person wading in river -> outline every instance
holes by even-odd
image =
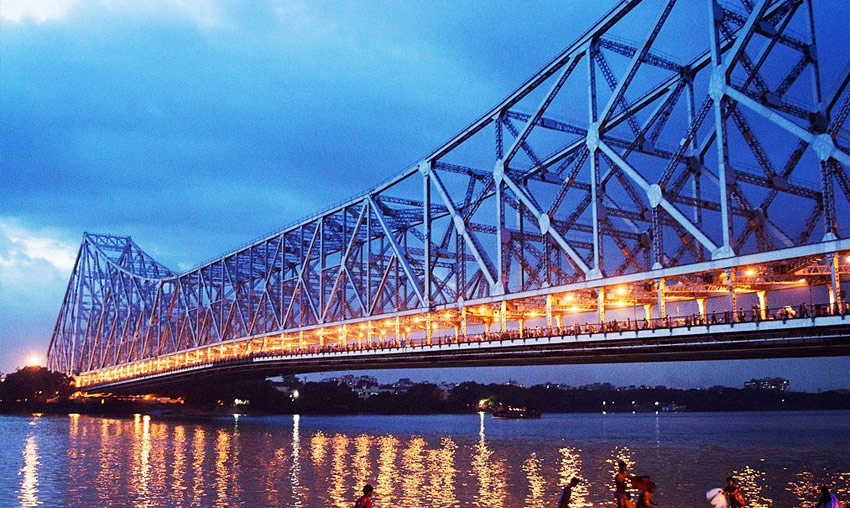
[[[617,508],[626,508],[627,492],[627,482],[634,477],[627,472],[628,465],[623,461],[619,461],[618,466],[618,473],[614,476],[615,488],[615,498],[617,502]]]
[[[568,485],[563,488],[558,501],[557,508],[567,508],[570,506],[570,502],[573,490],[579,483],[580,481],[577,477],[573,477],[570,481]]]
[[[362,489],[363,494],[355,503],[354,508],[373,508],[372,494],[374,490],[371,484],[366,484]]]
[[[726,477],[727,485],[724,489],[724,492],[727,497],[729,508],[745,508],[746,504],[739,485],[736,483],[733,477]]]

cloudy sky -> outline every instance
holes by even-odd
[[[176,0],[3,0],[0,4],[0,328],[0,371],[8,372],[23,364],[29,354],[44,354],[83,231],[130,235],[148,252],[174,270],[184,270],[284,224],[361,191],[419,159],[513,90],[616,2],[609,0],[589,2],[388,2]],[[414,372],[418,379],[518,379],[525,381],[660,383],[682,386],[741,383],[753,376],[784,375],[802,389],[850,387],[847,358],[811,360],[669,364],[649,368],[634,366],[591,366],[542,369]],[[817,2],[819,15],[847,8],[838,0]],[[405,372],[387,372],[380,375],[395,379]]]

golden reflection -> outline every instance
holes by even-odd
[[[318,431],[313,436],[310,443],[312,460],[316,466],[320,466],[324,463],[327,447],[328,439],[326,435],[320,431]]]
[[[134,454],[138,458],[138,462],[134,464],[133,471],[131,475],[130,485],[135,494],[137,505],[147,506],[151,501],[150,488],[150,458],[151,450],[150,427],[150,417],[146,415],[142,417],[137,414],[134,423],[134,431],[135,437],[134,441],[136,450]]]
[[[478,480],[478,495],[473,502],[474,506],[485,508],[500,508],[505,506],[506,492],[506,466],[504,460],[491,460],[493,452],[487,445],[484,435],[483,414],[481,420],[480,440],[472,449],[471,473]]]
[[[358,492],[364,484],[371,483],[371,467],[369,458],[371,439],[368,435],[362,434],[355,438],[354,442],[355,446],[355,452],[352,461],[353,478],[354,484],[353,488],[354,492]]]
[[[116,464],[116,453],[114,449],[111,445],[110,420],[102,419],[100,422],[100,441],[98,447],[98,452],[99,466],[95,480],[95,488],[98,498],[103,503],[107,503],[113,493],[115,476],[113,470]]]
[[[523,462],[522,469],[525,473],[528,481],[529,489],[528,493],[526,497],[524,506],[538,508],[542,508],[547,504],[544,500],[545,488],[545,480],[540,472],[542,466],[541,462],[536,453],[531,453],[530,457]]]
[[[559,449],[561,457],[559,473],[559,496],[561,488],[562,490],[574,476],[583,479],[581,474],[582,464],[580,450],[572,447],[564,447]],[[572,490],[571,505],[577,508],[583,508],[592,507],[591,503],[587,501],[588,493],[588,489],[587,482],[582,481]]]
[[[230,472],[229,471],[228,459],[230,450],[230,435],[228,430],[220,429],[217,434],[215,449],[215,479],[216,501],[215,506],[220,507],[228,507],[229,503],[227,489]]]
[[[847,499],[850,495],[850,472],[840,472],[831,474],[826,477],[816,478],[813,472],[809,471],[802,471],[795,474],[795,478],[789,481],[785,490],[795,496],[798,502],[798,506],[807,506],[812,504],[814,500],[820,495],[820,487],[823,485],[829,486],[831,492],[837,496],[841,500]]]
[[[238,418],[235,418],[233,430],[231,436],[228,471],[229,469],[229,476],[227,480],[229,490],[228,495],[229,499],[233,500],[237,500],[241,498],[243,489],[242,480],[240,477],[241,467],[241,445],[240,434],[238,426]]]
[[[302,506],[301,498],[307,494],[306,487],[301,486],[300,477],[301,470],[300,455],[300,415],[293,415],[292,445],[290,475],[290,482],[292,505],[298,507]]]
[[[171,483],[172,493],[171,502],[176,502],[175,506],[183,506],[183,501],[186,490],[186,487],[184,482],[186,462],[186,435],[185,428],[181,425],[177,425],[173,431],[172,478]]]
[[[38,467],[40,463],[36,441],[34,434],[30,434],[26,440],[23,452],[24,465],[18,474],[22,477],[18,498],[21,507],[35,507],[43,503],[38,499]]]
[[[197,506],[201,504],[204,494],[204,465],[206,452],[205,433],[203,428],[199,427],[195,427],[192,449],[192,454],[193,458],[192,465],[193,475],[192,498],[192,505]]]
[[[405,508],[413,508],[423,506],[427,506],[423,494],[423,485],[425,470],[425,466],[423,460],[423,452],[425,448],[425,441],[421,437],[415,436],[410,439],[407,447],[403,450],[401,458],[401,465],[402,469],[401,473],[402,495],[398,506]]]
[[[830,483],[833,487],[831,490],[839,499],[844,500],[850,498],[850,471],[846,472],[840,472],[833,474]],[[847,504],[845,501],[845,507]]]
[[[773,504],[773,500],[762,495],[763,487],[765,483],[765,473],[748,465],[742,471],[734,471],[732,475],[737,481],[740,486],[745,498],[748,507],[753,508],[770,508]]]
[[[161,422],[155,422],[150,425],[150,490],[152,499],[156,500],[160,494],[167,491],[166,484],[168,480],[166,466],[170,462],[166,457],[166,452],[168,437],[169,439],[168,425]]]
[[[330,476],[331,484],[329,491],[329,500],[333,506],[341,508],[348,508],[350,504],[350,499],[351,493],[346,491],[347,463],[349,438],[342,434],[337,434],[331,439],[332,453],[331,472]]]
[[[814,476],[812,472],[807,471],[803,471],[795,474],[795,479],[788,482],[788,485],[785,490],[789,492],[795,496],[799,504],[802,505],[813,498],[813,493],[817,492],[819,486],[814,480]],[[739,477],[739,484],[741,480]]]
[[[71,419],[70,424],[70,428],[69,430],[71,438],[76,438],[79,432],[79,424],[80,414],[76,413],[71,413],[68,415]]]
[[[266,505],[270,507],[279,503],[280,489],[281,484],[279,477],[281,472],[285,466],[287,455],[287,451],[285,446],[279,446],[272,452],[270,457],[266,460],[260,459],[261,470],[266,473],[265,480],[265,487],[264,492],[266,496]],[[264,449],[271,449],[273,445],[268,434],[265,434],[266,441],[262,444]]]
[[[382,505],[387,506],[395,506],[394,499],[395,486],[398,475],[398,471],[396,465],[396,461],[398,450],[398,439],[390,435],[378,437],[379,448],[378,463],[378,470],[375,488],[378,493]]]
[[[69,478],[81,478],[86,469],[84,463],[84,453],[82,450],[81,442],[80,415],[76,413],[69,415],[71,419],[69,429],[69,447],[67,452],[68,462],[68,474]],[[73,505],[79,505],[83,504],[79,490],[75,489],[68,491],[68,504]]]
[[[439,504],[439,506],[459,506],[460,503],[456,496],[455,489],[455,479],[457,471],[455,467],[455,455],[457,446],[451,438],[445,437],[441,440],[441,448],[429,452],[429,469],[431,473],[430,478],[431,488],[427,490],[433,493],[431,500],[431,504]]]

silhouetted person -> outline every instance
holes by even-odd
[[[723,491],[727,497],[727,500],[729,508],[745,508],[746,504],[739,485],[735,481],[733,477],[726,477],[727,484]]]
[[[616,474],[614,479],[615,483],[615,498],[617,502],[617,508],[627,508],[626,499],[627,501],[627,483],[632,476],[627,472],[628,466],[624,461],[619,461],[618,466],[618,473]]]
[[[577,477],[573,477],[570,481],[569,484],[564,487],[562,491],[558,501],[557,508],[567,508],[570,506],[570,502],[573,490],[579,483],[580,481]]]
[[[650,484],[643,490],[639,493],[638,498],[636,505],[636,508],[650,508],[658,505],[652,501],[656,487],[654,483],[650,482]]]
[[[821,493],[815,508],[842,508],[842,505],[838,499],[835,495],[830,493],[828,487],[822,486],[820,491]]]
[[[373,487],[369,484],[366,484],[362,490],[363,494],[355,503],[354,508],[373,508],[373,502],[371,497],[374,491]]]

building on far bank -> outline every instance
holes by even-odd
[[[756,389],[778,391],[788,391],[789,387],[789,380],[782,378],[763,378],[759,379],[752,379],[744,384],[744,389]]]

